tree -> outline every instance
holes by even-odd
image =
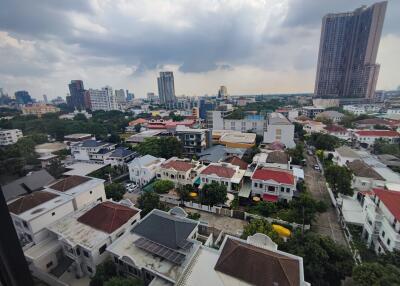
[[[338,138],[334,136],[328,134],[320,133],[313,133],[308,137],[307,141],[309,144],[314,146],[315,148],[325,150],[332,151],[341,144]]]
[[[115,264],[110,260],[106,260],[106,261],[100,264],[96,267],[96,272],[94,276],[92,277],[89,285],[92,286],[103,286],[105,281],[107,281],[113,277],[117,275],[117,272]]]
[[[142,210],[141,213],[141,217],[143,217],[154,209],[162,209],[163,207],[160,202],[160,198],[158,194],[154,192],[149,191],[145,191],[139,196],[137,201],[138,205],[138,207]]]
[[[269,217],[275,214],[278,210],[277,205],[274,203],[265,201],[261,201],[258,203],[253,207],[252,207],[250,211],[257,214],[267,217]]]
[[[88,122],[86,121],[88,121],[87,117],[83,114],[81,113],[79,113],[75,115],[73,120],[80,121]]]
[[[194,220],[199,220],[201,216],[201,214],[199,213],[193,212],[189,212],[187,218]]]
[[[110,198],[115,201],[120,201],[123,197],[126,191],[124,187],[121,183],[112,183],[110,184],[105,186],[105,187],[106,196],[109,200]]]
[[[120,143],[121,141],[121,139],[119,135],[115,133],[111,133],[109,137],[108,138],[108,142],[113,143]]]
[[[361,286],[382,285],[400,285],[400,269],[392,265],[384,265],[377,263],[364,263],[357,266],[353,269],[353,279],[356,285]]]
[[[183,146],[181,142],[175,137],[161,137],[159,138],[153,137],[151,138],[146,138],[144,142],[140,143],[136,146],[136,150],[143,155],[149,154],[156,157],[160,157],[168,159],[175,156],[180,157],[183,151]]]
[[[303,125],[299,124],[301,123],[294,122],[295,131],[294,131],[297,138],[300,138],[298,139],[303,140],[304,138],[305,133],[306,135],[306,131],[303,130]]]
[[[302,162],[304,159],[304,146],[302,143],[298,143],[295,148],[289,149],[288,148],[286,152],[292,159],[292,164],[298,165],[302,164]]]
[[[156,192],[160,194],[164,194],[169,192],[170,190],[174,188],[174,184],[172,181],[166,180],[158,180],[154,183],[153,187]]]
[[[247,239],[247,237],[255,234],[256,233],[260,233],[268,235],[273,241],[279,245],[283,242],[279,235],[272,227],[272,226],[267,220],[263,219],[252,219],[249,224],[248,224],[244,227],[242,237],[243,239]]]
[[[142,281],[137,279],[120,277],[113,277],[106,282],[105,281],[104,286],[140,286],[144,285]]]
[[[50,162],[50,163],[46,168],[46,169],[54,178],[59,179],[65,171],[66,170],[60,160],[56,159],[55,159]]]
[[[313,285],[326,286],[337,286],[341,285],[341,280],[351,275],[354,263],[353,257],[347,248],[335,243],[331,238],[314,233],[309,232],[304,235],[298,230],[285,244],[280,245],[281,250],[303,257],[303,261],[305,276],[305,280]]]
[[[331,165],[326,168],[325,172],[325,176],[327,181],[332,188],[335,194],[342,193],[342,194],[352,196],[353,194],[353,190],[351,186],[352,177],[352,173],[351,172],[347,167],[343,166],[333,165]]]
[[[291,211],[292,217],[291,221],[301,224],[311,224],[315,220],[317,212],[318,213],[326,212],[327,206],[323,201],[318,201],[314,199],[307,193],[303,192],[298,199],[294,199],[289,203],[289,207]]]
[[[200,200],[202,204],[208,205],[212,206],[225,203],[227,199],[227,190],[225,185],[217,183],[218,182],[214,182],[210,184],[205,184],[202,189],[201,192]]]
[[[192,185],[188,184],[187,184],[183,186],[179,186],[176,190],[180,198],[182,204],[185,202],[183,201],[188,201],[190,198],[190,193],[193,192],[194,192],[194,187]]]

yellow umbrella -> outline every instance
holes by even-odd
[[[290,237],[291,235],[291,231],[288,229],[280,225],[274,224],[272,224],[273,229],[281,236],[286,237]]]

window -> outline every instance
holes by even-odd
[[[93,271],[91,267],[87,266],[87,270],[89,273],[93,273]]]
[[[289,193],[290,193],[290,188],[286,188],[286,192]]]
[[[108,244],[104,244],[103,246],[99,248],[99,254],[101,254],[105,252],[107,245]]]
[[[383,239],[385,236],[385,231],[384,232],[383,230],[381,235]]]
[[[254,185],[257,189],[258,186],[258,183],[254,183]]]
[[[53,263],[51,260],[50,262],[46,264],[46,268],[48,269],[49,268],[53,265]]]
[[[29,228],[27,222],[25,221],[23,221],[23,225],[25,228]]]
[[[78,246],[76,249],[76,253],[79,257],[80,255],[80,249]]]
[[[259,186],[259,188],[263,188],[263,184],[260,183]]]
[[[136,221],[137,220],[133,220],[131,223],[132,226]]]
[[[161,178],[161,174],[157,174],[157,178]]]
[[[99,197],[97,200],[97,201],[102,202],[102,197]]]
[[[118,235],[117,233],[117,237],[121,237],[124,233],[124,231],[121,231]]]
[[[52,216],[56,215],[55,214],[55,212],[52,212]]]
[[[390,246],[391,241],[388,237],[387,241],[387,245]]]
[[[83,253],[85,257],[89,257],[89,253],[85,250],[83,250]]]
[[[113,262],[118,263],[118,259],[115,255],[114,260],[115,261]]]
[[[88,192],[91,194],[94,192],[92,191]]]
[[[283,187],[281,187],[281,192],[284,192],[285,188]]]

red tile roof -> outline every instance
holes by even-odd
[[[245,170],[246,170],[248,166],[247,162],[243,161],[243,160],[236,156],[231,156],[224,161],[233,165],[239,166],[240,169]]]
[[[141,118],[137,118],[139,119],[134,120],[130,122],[129,121],[129,126],[134,126],[138,124],[143,124],[148,122],[148,120]]]
[[[359,130],[359,131],[354,132],[360,136],[380,137],[400,137],[400,133],[396,132],[397,131],[385,130]]]
[[[284,184],[293,185],[295,181],[294,178],[293,174],[292,174],[287,171],[274,169],[266,168],[261,168],[256,170],[253,174],[252,179],[268,181],[266,180],[273,180],[279,183]]]
[[[37,191],[30,194],[24,196],[14,201],[8,205],[9,211],[15,214],[20,214],[25,212],[38,206],[59,196],[59,195],[52,193],[44,191]]]
[[[97,205],[88,211],[77,219],[80,222],[96,229],[107,233],[111,233],[118,229],[124,224],[131,218],[138,213],[138,211],[122,205],[111,202],[104,202]]]
[[[208,165],[201,173],[201,174],[206,175],[210,175],[214,174],[218,176],[218,177],[231,178],[232,178],[235,173],[235,171],[234,169],[223,166],[215,165]]]
[[[400,192],[381,189],[373,189],[373,191],[382,202],[388,209],[392,214],[399,222],[400,218]]]
[[[182,171],[186,172],[196,166],[192,163],[185,161],[175,160],[171,160],[173,161],[166,162],[162,164],[162,167],[168,169],[174,169],[178,171]]]
[[[347,132],[347,129],[344,127],[337,125],[330,125],[324,128],[324,129],[328,131],[329,132]]]
[[[50,186],[51,189],[56,190],[62,192],[68,191],[68,190],[78,186],[92,179],[89,179],[91,178],[74,175],[65,178]]]

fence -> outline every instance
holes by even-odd
[[[295,223],[291,223],[286,221],[274,218],[269,217],[265,217],[254,214],[249,213],[245,212],[245,215],[244,219],[246,220],[255,219],[265,219],[271,223],[274,223],[279,224],[285,226],[290,226],[294,229],[301,228],[303,227],[303,225]],[[310,225],[304,225],[304,230],[308,230],[310,229]]]

